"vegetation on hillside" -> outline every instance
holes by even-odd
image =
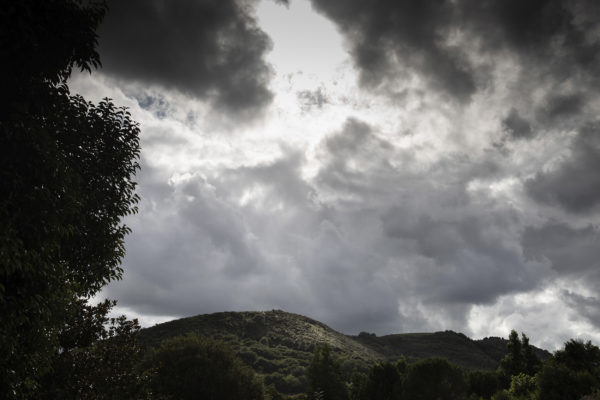
[[[381,399],[399,400],[410,399],[545,399],[549,398],[578,399],[586,395],[593,396],[600,388],[600,354],[598,348],[590,343],[571,341],[561,350],[552,355],[529,344],[529,337],[512,331],[507,339],[491,338],[475,341],[452,331],[432,333],[390,335],[381,337],[364,332],[355,337],[343,335],[319,322],[303,316],[275,310],[268,312],[232,312],[203,315],[171,321],[141,331],[141,341],[152,349],[170,337],[187,334],[210,336],[226,343],[243,363],[262,379],[265,386],[265,398],[360,400]],[[549,393],[561,393],[553,398]]]
[[[344,391],[338,391],[336,396],[328,396],[324,390],[320,399],[334,399],[367,400],[374,399],[397,400],[436,400],[445,399],[452,400],[505,399],[512,400],[583,399],[587,400],[600,399],[600,349],[589,342],[585,343],[573,340],[566,343],[564,349],[558,351],[544,362],[539,360],[532,350],[525,335],[520,339],[516,332],[512,331],[509,337],[507,352],[496,371],[477,371],[467,370],[453,364],[442,358],[428,358],[409,365],[402,359],[395,363],[388,362],[376,363],[367,374],[355,373],[347,384],[346,397],[341,397]],[[330,362],[331,368],[335,371],[335,362]]]
[[[373,364],[380,361],[405,359],[410,363],[433,357],[445,358],[454,364],[472,370],[495,370],[506,352],[507,340],[498,338],[474,341],[464,335],[450,331],[431,333],[388,335],[380,337],[363,332],[356,336],[344,335],[319,322],[300,315],[275,310],[266,312],[225,312],[179,319],[142,330],[140,340],[148,346],[155,346],[166,338],[193,333],[222,340],[231,346],[244,363],[262,377],[267,385],[273,385],[282,393],[290,395],[306,392],[309,383],[304,373],[310,362],[316,345],[327,344],[347,377],[355,371],[366,373]],[[544,359],[551,355],[539,349],[534,349]]]
[[[157,346],[162,340],[175,336],[192,333],[215,338],[223,341],[233,348],[239,358],[264,379],[265,385],[274,385],[280,393],[289,394],[304,393],[308,388],[308,382],[304,372],[309,365],[315,348],[319,343],[327,343],[347,375],[355,369],[366,371],[374,360],[384,359],[385,357],[319,322],[306,317],[281,311],[267,312],[232,312],[204,315],[172,321],[146,329],[141,332],[141,341],[149,346]]]
[[[164,340],[158,348],[151,349],[144,363],[145,368],[152,371],[149,384],[154,397],[168,399],[172,398],[184,400],[191,399],[240,400],[238,399],[257,400],[264,400],[264,390],[261,382],[250,369],[244,366],[240,359],[236,357],[231,349],[221,341],[195,335],[187,335]]]

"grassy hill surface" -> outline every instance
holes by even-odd
[[[386,360],[395,360],[403,356],[410,362],[431,357],[442,357],[466,369],[496,370],[500,360],[506,353],[507,340],[499,338],[487,338],[480,340],[473,340],[460,333],[449,331],[442,332],[397,334],[378,337],[364,332],[356,336],[343,335],[322,323],[304,316],[277,310],[264,312],[226,312],[202,315],[174,320],[141,330],[141,341],[148,346],[156,346],[163,340],[170,337],[192,333],[221,339],[231,345],[241,359],[263,377],[266,384],[274,384],[279,391],[286,394],[296,394],[304,392],[307,386],[304,369],[309,364],[315,346],[321,343],[328,343],[334,355],[341,360],[343,368],[349,375],[354,370],[366,371],[374,362]],[[547,351],[536,349],[539,357],[544,358],[551,356]]]

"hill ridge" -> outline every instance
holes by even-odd
[[[222,340],[229,344],[243,361],[264,378],[266,384],[274,384],[280,392],[288,394],[303,393],[307,386],[304,370],[310,362],[315,346],[322,343],[327,343],[347,374],[351,374],[353,370],[365,371],[375,362],[387,360],[393,361],[404,357],[410,362],[432,357],[442,357],[455,364],[468,369],[495,370],[507,350],[507,340],[496,337],[474,340],[461,333],[448,330],[429,333],[403,333],[380,336],[362,331],[356,336],[342,334],[322,322],[306,316],[279,310],[264,311],[226,311],[177,319],[143,329],[140,333],[140,341],[148,346],[156,346],[163,340],[171,337],[193,333]],[[542,358],[551,356],[547,351],[535,348],[536,353]]]

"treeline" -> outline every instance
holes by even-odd
[[[37,392],[37,398],[124,399],[314,400],[477,400],[481,399],[504,400],[600,400],[600,349],[590,342],[570,340],[550,358],[542,362],[532,353],[527,336],[511,331],[506,354],[496,371],[470,371],[455,365],[442,358],[429,358],[410,364],[403,359],[376,363],[366,372],[345,373],[339,358],[335,357],[327,344],[317,345],[310,363],[304,372],[308,385],[307,393],[287,397],[273,385],[265,385],[262,378],[238,358],[232,348],[221,341],[193,334],[166,339],[157,346],[144,349],[137,342],[139,326],[124,319],[113,320],[110,329],[103,326],[110,303],[104,303],[98,307],[91,307],[82,303],[78,323],[64,333],[62,352],[56,354],[55,363]]]
[[[343,376],[339,363],[331,357],[330,350],[326,345],[318,348],[307,371],[310,384],[308,399],[332,400],[412,400],[416,399],[431,400],[457,399],[474,400],[484,399],[501,400],[561,400],[600,399],[600,349],[590,342],[570,340],[550,358],[542,363],[534,353],[528,339],[523,333],[520,339],[516,331],[511,331],[506,354],[496,371],[467,371],[440,358],[430,358],[408,365],[404,359],[376,364],[366,373],[355,372],[347,383]]]
[[[128,399],[311,400],[437,400],[452,399],[477,400],[482,399],[505,400],[584,400],[600,399],[600,349],[590,342],[571,340],[542,363],[533,352],[526,335],[511,331],[505,356],[496,371],[475,371],[464,369],[441,358],[431,358],[408,364],[405,359],[376,363],[365,372],[346,373],[339,358],[334,356],[327,343],[316,346],[311,362],[304,371],[308,392],[287,397],[273,385],[265,385],[262,377],[245,365],[230,346],[219,340],[192,334],[165,339],[158,346],[146,348],[138,342],[139,324],[124,318],[109,319],[107,315],[114,303],[107,301],[93,307],[80,301],[74,314],[59,336],[59,346],[48,369],[43,373],[35,392],[36,399],[76,398],[81,399]]]

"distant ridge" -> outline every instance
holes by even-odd
[[[302,393],[307,385],[304,369],[310,361],[315,346],[326,342],[340,360],[345,371],[350,374],[353,370],[366,370],[376,361],[395,360],[403,356],[410,362],[432,357],[441,357],[467,369],[495,370],[507,350],[507,340],[495,337],[473,340],[463,334],[450,331],[430,333],[411,333],[387,335],[379,337],[373,334],[362,332],[357,336],[344,335],[317,321],[308,317],[279,310],[253,312],[224,312],[200,315],[174,320],[141,330],[140,338],[143,344],[156,347],[163,339],[193,333],[220,339],[230,344],[245,363],[263,376],[266,384],[274,384],[280,392],[288,394]],[[551,355],[545,350],[534,348],[538,356],[543,359]]]

